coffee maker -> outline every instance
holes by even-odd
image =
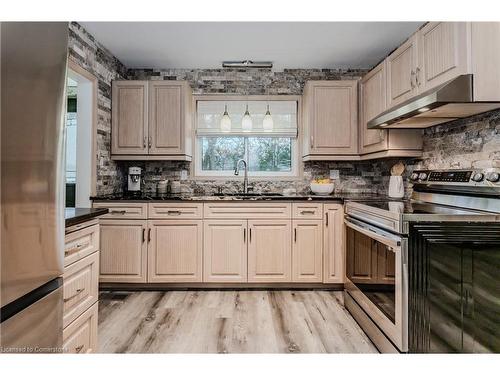
[[[137,196],[141,195],[141,174],[142,170],[141,167],[131,166],[133,167],[129,167],[128,172],[128,184],[127,191],[128,195]]]

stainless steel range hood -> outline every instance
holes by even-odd
[[[474,102],[473,87],[473,75],[470,74],[466,75],[462,75],[435,88],[384,112],[367,123],[368,128],[372,129],[399,128],[424,128],[470,116],[498,108],[500,108],[500,102]]]

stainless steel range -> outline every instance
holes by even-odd
[[[345,204],[346,244],[346,270],[345,305],[381,352],[500,352],[500,339],[497,334],[500,330],[500,178],[498,170],[423,170],[412,173],[413,192],[410,200],[350,201]]]

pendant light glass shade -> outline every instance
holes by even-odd
[[[244,132],[248,132],[252,130],[253,124],[253,123],[252,119],[248,110],[248,105],[247,103],[246,110],[242,119],[242,129]]]
[[[227,105],[225,105],[225,110],[221,119],[220,124],[220,128],[222,132],[230,132],[231,130],[231,120],[228,114],[227,109]]]
[[[270,112],[269,107],[269,103],[267,106],[267,111],[263,119],[263,127],[264,131],[270,132],[273,130],[274,122],[273,124],[273,119]]]

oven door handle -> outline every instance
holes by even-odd
[[[388,246],[390,250],[395,252],[401,250],[402,237],[398,236],[382,230],[371,225],[364,223],[353,218],[345,217],[344,220],[345,225],[363,234],[384,244]]]

